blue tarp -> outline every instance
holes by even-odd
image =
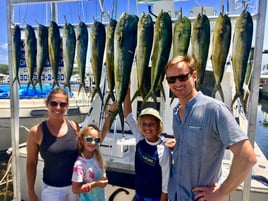
[[[48,94],[49,94],[52,89],[52,86],[50,85],[46,85],[42,86],[42,92],[39,86],[36,86],[35,89],[35,91],[31,85],[27,91],[27,85],[20,85],[19,88],[19,97],[20,99],[37,98],[46,98]],[[9,99],[10,97],[10,86],[8,85],[0,85],[0,99]],[[70,94],[69,90],[67,89],[65,89],[70,97],[74,94]]]

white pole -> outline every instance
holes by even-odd
[[[20,173],[18,165],[19,159],[19,105],[18,88],[18,84],[16,81],[13,86],[14,72],[14,64],[12,58],[12,51],[11,26],[12,18],[13,6],[11,6],[9,0],[6,0],[6,8],[7,12],[6,16],[7,22],[7,26],[8,48],[8,61],[9,65],[10,87],[10,105],[11,131],[11,135],[12,153],[10,157],[14,157],[12,159],[12,167],[13,189],[13,200],[16,201],[20,201],[21,199],[20,188]]]
[[[259,0],[258,3],[257,21],[256,24],[255,46],[254,51],[255,51],[254,56],[253,70],[251,80],[252,87],[249,101],[249,105],[248,130],[248,136],[253,146],[254,146],[256,129],[256,123],[257,109],[259,93],[259,86],[260,74],[262,62],[262,55],[263,49],[265,21],[266,15],[267,0]],[[252,172],[247,178],[244,183],[244,186],[242,200],[245,201],[250,201],[251,176]]]

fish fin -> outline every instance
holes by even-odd
[[[243,109],[245,114],[247,113],[247,103],[244,98],[244,96],[242,93],[239,97],[241,101]]]
[[[78,95],[79,95],[82,87],[82,84],[80,83],[78,91]]]
[[[35,88],[39,82],[40,89],[42,92],[42,83],[40,79],[38,77],[34,84]]]
[[[119,104],[118,107],[118,112],[120,119],[121,124],[122,132],[124,132],[124,118],[122,104]]]
[[[147,101],[150,97],[155,101],[153,102],[157,102],[156,95],[155,97],[155,93],[151,88],[148,94],[147,94],[143,100],[143,103],[147,102]]]
[[[237,93],[236,93],[231,103],[231,108],[232,108],[235,102],[240,95]]]
[[[140,89],[137,89],[133,96],[131,100],[131,103],[136,99],[139,94],[140,96]]]
[[[216,93],[218,89],[217,89],[216,85],[215,85],[211,95],[214,99],[216,94]]]
[[[88,93],[86,92],[88,92],[86,87],[85,84],[86,83],[80,82],[79,88],[78,91],[78,95],[79,95],[82,88],[83,88],[86,94]]]
[[[223,91],[220,83],[219,85],[219,89],[218,90],[220,94],[222,101],[223,103],[224,101],[224,96]]]
[[[102,102],[103,102],[103,96],[100,88],[98,86],[97,88],[97,92],[100,97]]]
[[[33,80],[29,80],[27,86],[27,93],[30,86],[31,84],[32,86],[34,91],[36,92],[35,85],[33,84]]]
[[[176,97],[173,93],[172,95],[172,99],[171,97],[170,105],[171,105]]]
[[[69,90],[69,91],[71,95],[71,86],[69,82],[67,85],[67,86]]]
[[[215,98],[216,96],[216,92],[218,91],[221,97],[223,103],[224,101],[224,96],[223,91],[221,85],[222,84],[218,84],[218,86],[216,83],[212,92],[212,97]]]
[[[163,95],[164,101],[166,101],[165,91],[162,83],[160,83],[160,87],[159,85],[160,91],[161,91]]]
[[[107,96],[107,98],[105,99],[104,108],[104,112],[106,109],[108,104],[110,99],[111,99],[111,94],[110,92]]]
[[[97,90],[96,88],[95,88],[92,94],[91,99],[91,103],[93,101],[95,94],[96,96]]]
[[[19,85],[20,85],[20,81],[19,81],[18,77],[15,77],[13,80],[12,85],[12,87],[17,79]]]
[[[115,96],[113,92],[114,91],[110,91],[112,101],[115,101]]]

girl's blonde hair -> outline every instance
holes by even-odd
[[[89,134],[91,130],[96,130],[98,133],[98,137],[101,138],[102,138],[100,130],[97,126],[93,124],[90,124],[84,127],[79,131],[78,138],[78,149],[80,156],[84,149],[83,143],[84,137],[88,136],[88,132]],[[97,160],[102,168],[104,173],[105,173],[105,163],[102,155],[100,151],[97,146],[94,152],[94,154]]]

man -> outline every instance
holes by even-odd
[[[176,144],[173,151],[173,164],[171,176],[169,184],[169,199],[172,201],[188,201],[192,200],[199,201],[222,201],[244,181],[253,166],[256,162],[256,157],[249,140],[235,120],[230,110],[224,103],[210,97],[204,95],[196,90],[195,86],[195,82],[197,78],[197,73],[195,69],[195,62],[193,58],[188,56],[176,56],[166,66],[166,79],[170,88],[173,93],[179,100],[179,104],[174,108],[173,125],[174,135],[176,139]],[[221,166],[225,149],[230,149],[234,155],[229,175],[223,183],[220,182]]]

